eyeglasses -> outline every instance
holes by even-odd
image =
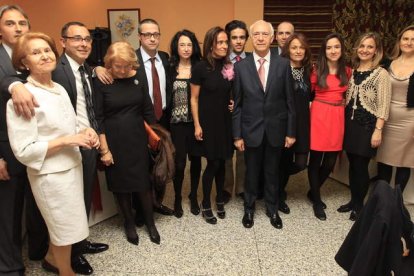
[[[161,34],[157,32],[153,33],[141,33],[139,34],[145,38],[146,39],[150,39],[148,38],[154,37],[154,39],[159,39]]]
[[[91,43],[93,39],[92,38],[88,36],[84,38],[80,36],[74,36],[70,37],[68,36],[64,36],[63,38],[72,40],[73,41],[77,43],[80,43],[84,41],[87,43]]]
[[[266,38],[270,36],[270,33],[268,32],[254,32],[253,35],[254,38],[259,38],[260,36],[260,35],[264,38]]]

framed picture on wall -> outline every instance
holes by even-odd
[[[138,49],[140,45],[138,37],[138,29],[140,18],[140,9],[107,9],[108,23],[108,27],[111,32],[111,42],[122,41],[127,41],[132,45],[134,49]]]

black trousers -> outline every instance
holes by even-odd
[[[295,153],[293,147],[289,148],[284,148],[282,151],[282,155],[280,163],[280,172],[279,195],[279,201],[286,201],[287,198],[286,187],[288,183],[290,175],[293,175],[301,171],[306,169],[308,158],[308,153]]]
[[[34,259],[42,259],[47,251],[48,232],[44,221],[39,211],[32,195],[27,175],[25,173],[17,175],[11,175],[11,179],[7,181],[0,181],[0,260],[0,275],[18,275],[24,270],[24,266],[22,258],[22,217],[24,202],[26,199],[26,224],[28,236],[28,242],[29,258]]]
[[[272,214],[277,212],[278,206],[279,169],[280,161],[281,158],[282,147],[274,147],[269,144],[265,133],[262,143],[257,147],[245,147],[245,155],[246,175],[244,191],[244,208],[245,212],[250,213],[254,212],[255,208],[255,200],[256,200],[259,188],[260,175],[263,167],[264,173],[264,198],[267,210]]]

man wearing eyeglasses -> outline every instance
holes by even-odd
[[[282,228],[283,224],[278,212],[279,163],[283,147],[291,147],[295,141],[295,113],[292,86],[293,82],[289,60],[271,52],[270,46],[274,36],[273,26],[268,22],[259,19],[250,28],[250,35],[252,39],[254,50],[253,54],[235,64],[233,130],[234,144],[239,151],[244,151],[245,155],[246,173],[244,189],[244,215],[242,221],[244,227],[251,228],[254,223],[255,202],[257,198],[261,170],[264,169],[264,197],[266,208],[266,213],[269,217],[271,225],[278,229]]]
[[[69,96],[77,115],[77,120],[80,128],[92,127],[96,129],[97,127],[93,109],[93,100],[92,73],[90,68],[85,62],[91,51],[92,40],[88,30],[84,24],[80,22],[69,22],[62,27],[61,34],[61,38],[60,42],[64,51],[58,62],[55,70],[52,75],[52,79],[64,87]],[[90,243],[87,239],[73,245],[72,250],[72,267],[75,273],[85,275],[89,275],[93,273],[93,269],[83,255],[87,253],[98,253],[108,249],[108,245],[100,243]],[[96,178],[96,165],[98,152],[94,149],[90,150],[81,149],[83,170],[84,194],[85,205],[88,217],[90,212],[92,197],[92,190],[94,182]],[[37,104],[36,100],[24,87],[21,83],[14,85],[14,82],[11,89],[15,111],[23,114],[29,120],[34,112],[34,108]],[[44,259],[42,266],[45,270],[56,273],[57,269]]]

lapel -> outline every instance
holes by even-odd
[[[76,82],[75,77],[73,73],[72,69],[68,60],[65,54],[62,54],[60,61],[62,66],[63,71],[67,80],[69,80],[70,90],[68,93],[71,93],[74,99],[74,103],[78,102],[77,101],[77,97]]]
[[[1,70],[6,74],[4,75],[14,75],[16,74],[16,70],[14,69],[12,65],[11,60],[4,47],[3,44],[0,44],[0,60],[3,62],[0,62],[0,66]]]
[[[140,65],[137,70],[138,71],[138,75],[142,82],[143,80],[147,89],[148,91],[148,80],[146,75],[144,61],[139,47],[137,51],[136,51]]]
[[[272,52],[271,51],[269,65],[268,79],[267,77],[266,89],[265,94],[267,95],[270,88],[275,78],[276,71],[276,67],[278,55],[277,55]]]
[[[250,78],[252,82],[253,80],[253,86],[258,87],[260,87],[260,92],[263,93],[264,93],[263,87],[260,80],[257,70],[253,54],[252,54],[248,56],[247,55],[245,59],[247,63],[248,71],[248,75],[253,77]]]

